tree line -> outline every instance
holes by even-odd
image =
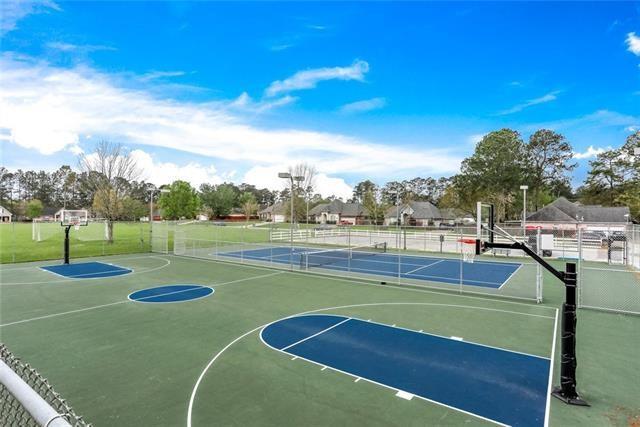
[[[606,206],[629,206],[634,219],[640,219],[640,159],[634,155],[634,149],[640,147],[640,131],[633,132],[619,147],[600,152],[589,164],[590,168],[585,182],[574,191],[571,185],[571,174],[576,165],[572,144],[561,134],[547,129],[538,130],[525,141],[516,130],[502,129],[487,134],[478,142],[472,155],[463,160],[459,173],[450,177],[418,177],[401,181],[390,181],[381,186],[368,179],[354,185],[352,197],[345,201],[362,203],[373,221],[380,222],[389,206],[412,201],[428,201],[442,208],[455,208],[473,214],[477,200],[494,203],[498,220],[521,219],[523,196],[519,185],[528,184],[527,211],[535,211],[560,196],[587,204],[598,204]],[[166,219],[192,218],[200,212],[211,218],[224,217],[235,211],[242,212],[249,218],[260,209],[281,201],[287,214],[293,199],[296,220],[301,221],[306,218],[306,212],[319,204],[338,199],[333,195],[325,198],[314,189],[316,170],[311,165],[303,164],[292,166],[289,171],[294,180],[292,198],[290,188],[276,191],[244,183],[202,184],[197,190],[184,180],[160,187],[138,179],[139,171],[130,155],[117,144],[102,141],[90,156],[80,155],[78,172],[66,165],[53,172],[24,170],[10,171],[0,165],[0,203],[18,217],[35,218],[45,210],[90,208],[97,215],[110,221],[134,220],[147,215],[150,198],[160,194],[158,202]]]

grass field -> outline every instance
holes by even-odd
[[[92,223],[76,232],[73,228],[70,232],[71,249],[73,256],[80,257],[147,252],[151,249],[150,243],[149,224],[137,222],[119,222],[114,225],[114,241],[110,243],[104,240],[104,223]],[[57,223],[46,223],[42,226],[41,235],[41,241],[32,240],[32,223],[17,223],[0,224],[0,263],[9,263],[53,259],[61,259],[63,255],[63,241],[64,237],[63,228]]]
[[[0,336],[12,351],[40,370],[87,420],[97,425],[149,426],[210,425],[482,425],[491,423],[459,411],[419,399],[406,400],[396,397],[394,391],[366,381],[355,382],[353,377],[272,351],[258,337],[262,326],[287,316],[307,312],[339,314],[426,332],[545,357],[552,356],[554,335],[557,341],[554,355],[554,384],[558,384],[559,346],[556,317],[564,289],[550,276],[545,277],[545,303],[537,304],[458,295],[337,277],[330,278],[309,274],[167,255],[142,254],[104,257],[98,259],[134,270],[130,275],[96,279],[64,279],[37,268],[50,262],[31,263],[0,266]],[[550,425],[631,425],[639,420],[640,383],[631,374],[640,370],[638,335],[640,318],[580,309],[578,329],[578,388],[592,408],[571,407],[550,399]],[[126,299],[131,292],[156,286],[181,283],[212,286],[216,293],[200,300],[169,304],[146,304]],[[229,228],[215,233],[243,232]]]

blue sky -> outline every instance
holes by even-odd
[[[408,3],[358,2],[354,3],[87,2],[2,2],[2,54],[0,58],[0,140],[4,167],[53,169],[62,164],[75,165],[78,152],[88,152],[102,138],[123,143],[134,152],[146,178],[160,184],[180,177],[196,184],[228,180],[278,188],[277,171],[304,160],[319,169],[317,188],[324,194],[349,195],[351,185],[369,177],[377,182],[421,176],[448,176],[458,171],[461,160],[473,152],[474,143],[486,132],[507,126],[527,136],[541,126],[566,134],[581,165],[573,179],[575,185],[584,178],[587,161],[601,149],[620,146],[628,134],[640,127],[640,2],[496,3]]]

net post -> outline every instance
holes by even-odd
[[[568,404],[582,406],[591,406],[579,396],[576,389],[576,369],[577,365],[576,352],[576,325],[577,321],[576,304],[577,274],[575,263],[567,263],[566,266],[564,283],[566,292],[565,301],[562,306],[561,341],[561,361],[560,386],[554,388],[552,395],[557,398]]]

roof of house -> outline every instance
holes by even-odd
[[[597,205],[582,205],[568,201],[565,197],[560,197],[550,204],[527,216],[527,221],[555,222],[570,223],[586,222],[609,223],[623,223],[628,222],[628,218],[630,211],[628,207],[605,207]]]
[[[273,204],[258,212],[258,214],[264,214],[281,215],[285,214],[285,203],[280,201]]]
[[[309,215],[319,215],[323,213],[334,214],[338,214],[344,216],[353,216],[353,217],[366,215],[366,210],[362,204],[358,203],[346,203],[339,200],[334,200],[329,203],[324,203],[317,206],[310,210]]]
[[[13,214],[7,209],[2,206],[0,206],[0,213],[6,216],[12,216]]]
[[[411,201],[400,206],[400,214],[409,214],[410,217],[417,219],[435,219],[442,218],[442,215],[439,209],[431,203],[427,201],[422,202],[418,201]],[[392,206],[385,212],[385,217],[396,217],[398,213],[397,206]]]

